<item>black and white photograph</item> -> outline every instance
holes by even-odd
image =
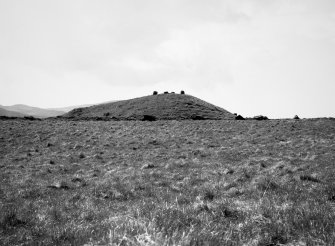
[[[335,0],[0,0],[0,246],[255,246],[335,246]]]

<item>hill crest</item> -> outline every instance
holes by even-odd
[[[211,120],[234,119],[234,115],[226,110],[209,103],[193,96],[182,94],[174,94],[162,94],[146,96],[132,99],[113,102],[82,108],[75,109],[62,116],[62,118],[81,119],[90,119],[113,120],[185,120],[189,119],[198,120]]]

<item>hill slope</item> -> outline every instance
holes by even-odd
[[[5,109],[0,107],[0,116],[13,117],[22,117],[26,116],[25,114],[21,114],[21,113],[8,110]]]
[[[65,113],[64,111],[52,110],[39,108],[21,104],[15,104],[17,105],[7,106],[1,106],[3,109],[16,112],[27,115],[33,116],[38,118],[42,118],[53,117],[61,115]]]
[[[147,96],[133,99],[109,103],[83,108],[75,109],[64,115],[61,117],[76,119],[85,119],[101,117],[105,119],[124,120],[143,120],[146,115],[158,120],[175,120],[194,119],[199,120],[208,119],[212,120],[229,119],[234,119],[234,115],[231,113],[221,108],[189,95],[171,94],[161,94],[157,95]]]

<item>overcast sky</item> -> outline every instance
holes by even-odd
[[[179,92],[183,89],[187,93],[224,108],[231,112],[249,116],[261,114],[274,118],[293,117],[296,113],[301,117],[335,117],[335,0],[105,0],[94,1],[82,0],[0,0],[0,105],[25,104],[41,107],[58,107],[133,98],[151,94],[153,90]]]

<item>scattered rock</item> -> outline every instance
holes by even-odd
[[[82,153],[80,153],[79,156],[79,158],[83,159],[83,158],[87,157]]]
[[[227,175],[228,174],[233,174],[234,172],[234,170],[232,169],[225,169],[223,172],[223,174]]]
[[[70,186],[64,181],[58,181],[53,184],[46,187],[50,188],[57,189],[62,189],[66,190],[70,189]]]
[[[260,115],[258,116],[254,116],[253,119],[258,120],[268,120],[268,117],[266,116]]]
[[[144,164],[141,168],[142,169],[146,169],[155,168],[155,165],[150,163],[148,163]]]
[[[48,162],[53,165],[54,163],[55,165],[55,161],[51,160]]]

